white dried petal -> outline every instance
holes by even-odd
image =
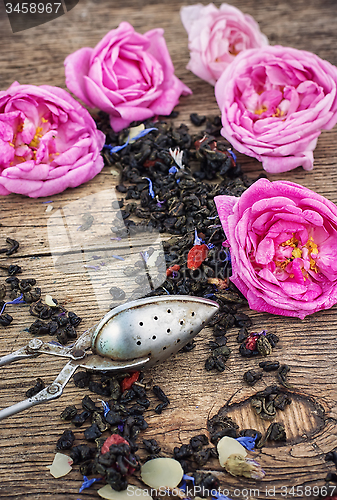
[[[251,459],[245,458],[241,455],[232,454],[227,460],[224,466],[228,473],[234,476],[243,476],[248,478],[252,478],[260,480],[266,475],[259,463]]]
[[[55,307],[57,305],[53,298],[52,297],[52,296],[47,294],[45,297],[45,304],[51,307]]]
[[[179,167],[183,169],[184,167],[183,162],[182,164],[183,150],[182,152],[179,148],[175,148],[173,151],[170,147],[169,149],[169,152],[171,156]]]
[[[48,205],[45,211],[47,213],[51,212],[53,209],[53,205]]]
[[[243,457],[247,457],[247,452],[245,448],[235,439],[227,436],[225,436],[217,443],[217,449],[219,457],[219,462],[223,468],[229,456],[233,455],[233,454],[237,455],[241,455]]]
[[[170,458],[157,458],[147,461],[141,468],[141,477],[144,483],[152,488],[157,489],[161,487],[170,488],[174,488],[181,482],[184,472],[179,462]]]
[[[133,127],[130,128],[128,137],[129,141],[130,145],[131,144],[136,141],[133,139],[141,132],[145,129],[145,128],[144,124],[140,124],[139,126]]]
[[[69,473],[72,469],[71,465],[72,465],[73,461],[70,457],[64,454],[58,453],[56,453],[52,465],[47,466],[47,468],[49,468],[51,474],[54,478],[58,478],[64,476]]]
[[[137,487],[129,484],[126,490],[118,491],[114,490],[110,485],[106,485],[97,491],[98,495],[105,499],[110,500],[130,500],[131,497],[135,497],[137,499],[150,500],[153,498],[148,494],[147,490],[143,490]]]

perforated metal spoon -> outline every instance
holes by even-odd
[[[128,371],[146,369],[166,359],[177,352],[195,337],[212,318],[219,308],[217,303],[207,299],[191,296],[170,295],[140,299],[124,304],[112,310],[95,326],[83,333],[71,348],[44,342],[40,339],[34,339],[26,346],[10,354],[0,358],[0,366],[6,365],[18,360],[34,357],[45,354],[71,358],[52,384],[31,398],[4,409],[0,411],[0,420],[37,404],[47,402],[60,396],[64,387],[79,366],[90,370],[111,371]]]

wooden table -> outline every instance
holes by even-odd
[[[289,379],[297,394],[290,405],[278,420],[285,422],[288,438],[285,444],[265,447],[258,454],[258,460],[266,472],[265,480],[257,482],[234,478],[212,463],[209,469],[219,472],[222,488],[228,487],[231,498],[302,498],[300,486],[306,487],[307,498],[315,498],[313,486],[322,487],[326,473],[334,470],[334,465],[325,462],[324,455],[337,445],[336,367],[336,347],[337,321],[335,307],[300,320],[250,312],[257,330],[265,329],[280,336],[281,340],[272,358],[288,363],[291,368]],[[12,35],[2,2],[0,6],[1,60],[0,87],[4,91],[15,79],[24,84],[49,84],[65,88],[63,61],[67,55],[83,46],[93,46],[111,29],[127,19],[140,33],[156,27],[164,28],[168,47],[178,76],[194,91],[192,96],[181,98],[176,123],[188,122],[191,111],[211,115],[219,114],[212,87],[185,69],[188,59],[187,36],[178,16],[181,5],[194,2],[126,0],[122,2],[80,0],[79,4],[67,14],[47,24]],[[234,394],[229,411],[240,427],[255,427],[264,431],[270,423],[256,420],[246,401],[255,391],[273,383],[275,377],[268,375],[252,389],[244,385],[242,375],[249,368],[255,367],[259,360],[247,361],[240,357],[235,340],[237,329],[230,330],[229,345],[234,350],[224,373],[206,372],[202,365],[208,353],[207,341],[213,337],[206,328],[200,335],[196,349],[188,355],[179,354],[148,373],[146,378],[160,385],[171,399],[171,405],[159,416],[152,412],[147,418],[149,426],[143,437],[156,437],[166,455],[171,455],[174,446],[186,443],[191,436],[205,431],[207,418],[216,413]],[[55,210],[84,197],[114,187],[116,180],[107,166],[96,178],[87,184],[52,197],[54,210],[47,214],[45,199],[30,199],[16,194],[1,198],[0,247],[8,236],[21,242],[19,252],[12,258],[0,257],[0,264],[17,262],[23,269],[22,277],[35,277],[44,295],[48,293],[83,317],[79,334],[93,324],[107,311],[99,308],[89,277],[81,273],[67,275],[53,264],[47,230],[48,219]],[[54,479],[45,467],[53,461],[56,440],[67,426],[58,416],[66,404],[75,403],[78,407],[87,390],[77,389],[71,380],[60,399],[46,405],[41,405],[0,422],[0,497],[5,499],[28,498],[33,500],[98,498],[94,487],[79,494],[82,477],[76,469],[62,479]],[[287,45],[311,51],[337,65],[337,3],[332,0],[238,0],[235,5],[246,13],[253,15],[272,44]],[[331,131],[321,133],[315,153],[315,166],[311,172],[305,172],[300,168],[288,173],[268,176],[270,180],[285,179],[302,184],[337,202],[337,126]],[[39,375],[49,384],[65,364],[61,359],[41,357],[1,368],[0,408],[21,400]],[[0,327],[0,354],[4,355],[26,344],[32,337],[25,329],[33,322],[27,307],[11,310],[16,320],[7,328]],[[263,171],[258,161],[239,156],[245,171],[252,178]],[[6,278],[6,271],[0,270],[1,283]],[[76,433],[79,444],[83,432],[80,428]],[[289,490],[293,485],[295,496]]]

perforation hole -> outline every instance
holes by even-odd
[[[139,326],[143,326],[143,322],[139,322]]]
[[[158,320],[158,317],[156,316],[154,316],[154,320]]]
[[[184,321],[182,320],[180,320],[180,325],[183,325],[184,323]]]
[[[191,329],[190,334],[193,334],[193,330],[192,331]]]
[[[180,343],[181,340],[179,339],[177,339],[176,343]]]
[[[168,308],[167,313],[171,313],[171,310],[169,309]]]
[[[193,318],[195,316],[195,312],[192,312],[191,315]]]
[[[171,331],[169,327],[167,330],[167,333],[170,333]]]
[[[153,335],[152,338],[154,340],[156,340],[157,336],[156,338],[156,335]]]
[[[136,343],[139,347],[141,345],[141,341],[138,340]]]
[[[163,347],[163,351],[165,351],[167,348],[168,347]]]

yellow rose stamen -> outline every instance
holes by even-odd
[[[278,107],[275,109],[275,113],[271,116],[276,117],[282,117],[284,115],[284,111],[280,110]]]
[[[282,247],[288,246],[293,248],[292,254],[290,258],[282,262],[279,261],[275,262],[276,266],[282,269],[286,269],[285,268],[289,262],[296,258],[301,258],[303,254],[303,247],[299,248],[300,241],[294,236],[281,244]],[[310,256],[319,254],[317,245],[314,241],[312,236],[310,236],[304,247],[308,249],[309,256],[310,269],[318,274],[319,271],[315,260]],[[302,268],[302,273],[306,279],[308,278],[308,274]],[[289,276],[292,277],[292,275]]]
[[[284,261],[276,261],[275,264],[276,266],[282,268],[280,269],[284,270],[286,266],[287,266],[290,261],[291,263],[291,259],[287,259]]]
[[[317,244],[315,244],[313,239],[314,238],[310,237],[305,245],[306,248],[308,249],[309,253],[314,254],[318,254],[318,249]]]
[[[302,250],[299,248],[297,247],[296,246],[292,252],[292,256],[295,258],[301,258],[302,256]]]
[[[309,252],[309,255],[310,269],[317,273],[319,272],[317,266],[316,262],[311,256],[311,254],[317,255],[318,253],[318,249],[317,245],[314,241],[312,237],[310,237],[305,245]]]
[[[294,248],[298,246],[299,242],[299,240],[293,236],[291,239],[289,239],[281,244],[282,247],[289,246]]]
[[[265,112],[266,112],[268,108],[266,107],[268,106],[262,105],[259,109],[255,110],[255,112],[254,113],[258,115],[260,115]]]
[[[36,132],[33,139],[32,140],[29,145],[31,147],[35,147],[36,149],[39,145],[41,137],[42,139],[43,134],[41,134],[42,130],[42,127],[37,127]]]

